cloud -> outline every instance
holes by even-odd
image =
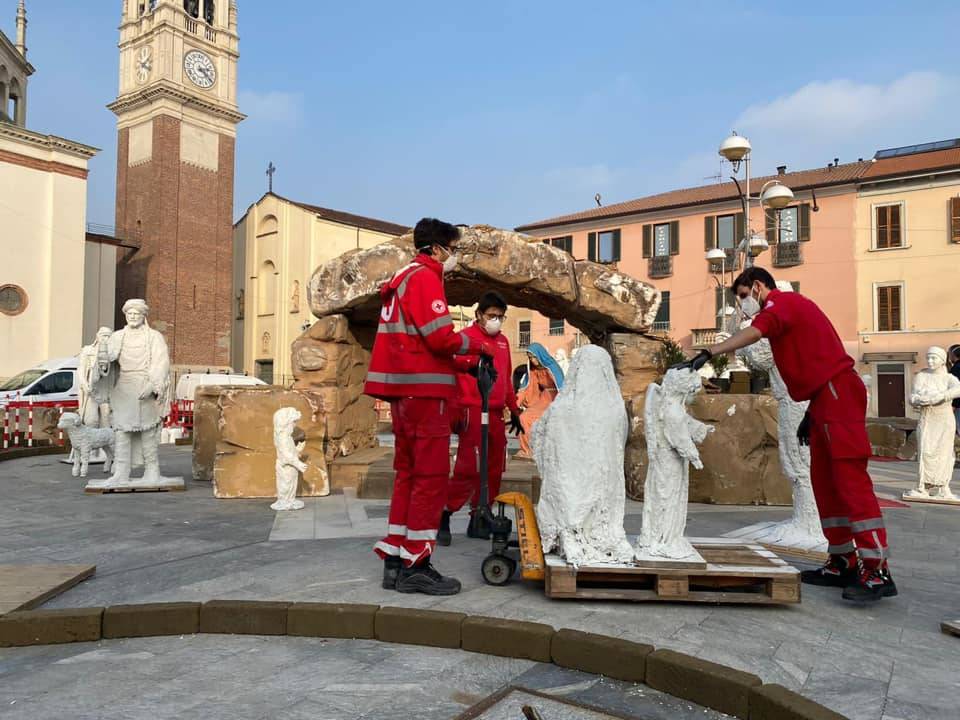
[[[860,83],[845,79],[812,82],[791,93],[768,102],[755,104],[743,111],[734,124],[737,129],[767,131],[779,134],[787,133],[809,137],[835,137],[884,126],[898,126],[908,121],[913,122],[932,111],[944,97],[956,92],[955,80],[936,72],[913,72],[885,84]]]
[[[261,93],[250,90],[241,90],[238,95],[239,110],[248,116],[248,123],[273,130],[290,129],[300,126],[304,118],[304,98],[302,93],[292,93],[276,91]]]

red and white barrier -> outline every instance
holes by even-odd
[[[2,446],[3,450],[20,447],[22,443],[29,447],[34,447],[35,443],[34,428],[34,410],[41,408],[56,408],[58,416],[67,411],[78,411],[78,401],[37,402],[18,400],[0,406],[0,410],[3,414],[3,437]],[[65,437],[62,429],[58,429],[53,442],[62,446],[65,442]],[[21,416],[26,424],[21,428]]]

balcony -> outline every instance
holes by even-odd
[[[692,330],[692,348],[699,349],[705,348],[716,343],[716,338],[718,331],[715,327],[713,328],[701,328]]]
[[[666,321],[655,321],[652,325],[650,332],[654,335],[667,336],[672,327],[669,320]]]
[[[531,330],[520,330],[518,333],[518,348],[527,348],[531,343]]]
[[[740,269],[739,266],[739,260],[736,248],[723,248],[726,258],[724,266],[723,267],[719,261],[710,261],[710,273],[720,273],[722,269],[727,272]]]
[[[672,257],[668,255],[665,256],[655,256],[650,258],[648,272],[650,278],[662,278],[672,276]]]
[[[783,242],[772,246],[772,263],[774,267],[790,267],[800,265],[803,261],[801,244],[798,242]]]

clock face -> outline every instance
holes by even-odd
[[[149,46],[143,46],[138,53],[136,63],[137,82],[144,83],[149,79],[152,68],[152,48]]]
[[[187,76],[194,84],[203,89],[209,89],[215,84],[217,75],[215,65],[209,56],[198,50],[191,50],[184,57],[184,69]]]

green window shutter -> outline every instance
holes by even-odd
[[[612,253],[613,257],[611,259],[612,262],[619,262],[621,259],[621,229],[617,229],[613,231],[613,244]]]
[[[588,260],[594,262],[597,260],[597,232],[590,232],[588,235]]]
[[[799,241],[804,242],[810,240],[810,222],[811,218],[810,211],[810,205],[806,203],[799,206]]]
[[[649,223],[642,226],[642,258],[650,258],[652,255],[652,227]]]
[[[572,236],[566,236],[564,240],[564,250],[569,254],[573,255],[573,240]]]
[[[746,225],[743,212],[741,212],[736,214],[736,225],[735,247],[739,247],[740,243],[744,238],[746,231]]]
[[[704,249],[707,251],[714,249],[716,246],[715,234],[716,220],[713,216],[704,217]]]
[[[672,221],[670,224],[670,255],[678,255],[680,250],[679,221]]]
[[[771,209],[764,210],[766,239],[768,245],[772,245],[776,244],[778,240],[777,231],[777,222],[776,211]]]

